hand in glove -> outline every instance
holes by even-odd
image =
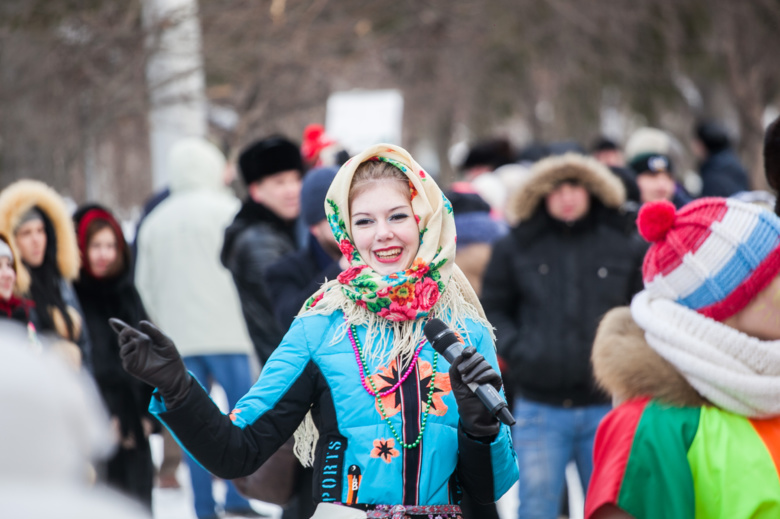
[[[454,360],[449,370],[451,386],[457,401],[461,425],[465,432],[473,437],[486,437],[495,436],[500,431],[500,423],[488,410],[467,384],[472,383],[493,385],[498,391],[501,387],[502,383],[500,376],[476,349],[472,346],[468,346],[462,351],[461,355]]]
[[[116,318],[110,318],[109,322],[111,326],[119,335],[120,355],[124,369],[130,374],[152,386],[158,388],[168,409],[173,409],[183,402],[187,396],[192,384],[192,380],[172,340],[150,322],[146,321],[141,321],[136,329]]]

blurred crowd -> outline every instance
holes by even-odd
[[[104,517],[140,517],[151,514],[153,486],[178,489],[177,466],[188,463],[197,518],[257,516],[246,497],[272,498],[262,491],[268,480],[228,483],[224,502],[215,502],[212,476],[184,452],[147,410],[153,389],[124,372],[109,317],[134,324],[150,319],[175,341],[188,369],[207,390],[217,383],[224,391],[230,409],[248,390],[308,297],[347,267],[327,221],[324,206],[327,189],[349,153],[316,124],[302,132],[302,141],[275,134],[252,143],[240,152],[236,166],[247,195],[242,201],[231,188],[234,166],[217,146],[203,138],[183,138],[169,151],[166,189],[150,197],[131,241],[111,208],[92,200],[71,213],[61,195],[40,181],[21,180],[0,189],[0,336],[19,348],[2,348],[0,382],[37,389],[13,403],[4,391],[2,414],[20,416],[0,448],[36,454],[2,466],[2,479],[39,478],[44,474],[73,500],[92,499],[95,511],[116,507]],[[698,165],[693,182],[675,165],[675,140],[660,128],[638,128],[623,144],[601,136],[588,146],[569,141],[517,145],[502,137],[473,143],[457,165],[460,177],[446,191],[454,211],[458,239],[456,261],[476,291],[494,328],[506,390],[518,423],[514,439],[521,466],[521,502],[532,517],[566,512],[564,469],[575,461],[583,488],[588,487],[595,429],[612,406],[609,397],[594,385],[590,356],[597,323],[608,310],[628,303],[642,287],[642,261],[648,246],[635,229],[638,209],[649,201],[668,200],[679,209],[699,197],[730,197],[774,209],[775,199],[770,192],[753,190],[726,128],[709,120],[696,126],[690,155]],[[291,476],[292,493],[280,500],[286,518],[309,518],[313,512],[310,469],[296,466]],[[465,495],[464,516],[474,518],[498,517],[495,506],[471,503]],[[137,503],[137,510],[85,489],[105,486]],[[153,464],[149,438],[154,433],[165,437],[162,465]],[[102,398],[104,413],[95,411],[91,398]],[[54,415],[68,426],[47,425]],[[59,477],[51,464],[63,464]]]

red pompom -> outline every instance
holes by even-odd
[[[638,229],[641,235],[649,242],[656,242],[662,240],[673,226],[676,218],[676,209],[673,203],[666,200],[650,202],[643,205],[639,212],[637,222]]]
[[[324,129],[322,125],[316,124],[310,124],[305,127],[303,134],[303,139],[307,141],[317,141],[321,138],[324,133]]]

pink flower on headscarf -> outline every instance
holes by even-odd
[[[349,259],[351,259],[351,256],[355,249],[353,244],[349,240],[343,239],[339,243],[339,248],[342,254]]]
[[[415,286],[415,290],[417,306],[421,311],[428,312],[435,304],[438,300],[440,296],[438,284],[430,278],[425,278],[421,281],[418,281]]]
[[[400,305],[395,302],[391,302],[390,307],[381,309],[378,315],[391,321],[398,321],[396,322],[412,320],[416,318],[416,311],[412,308]]]
[[[355,279],[363,269],[368,267],[365,265],[360,265],[356,266],[353,266],[342,272],[337,276],[339,283],[343,284],[347,284],[351,281]]]

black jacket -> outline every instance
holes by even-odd
[[[289,253],[268,267],[266,271],[266,280],[270,296],[274,303],[275,315],[283,330],[287,330],[303,305],[310,296],[316,292],[325,281],[335,279],[341,271],[337,262],[330,258],[314,238],[310,234],[309,249]]]
[[[593,389],[590,361],[591,346],[599,320],[612,307],[629,304],[632,295],[642,288],[641,265],[646,246],[639,236],[628,234],[618,216],[600,206],[571,228],[550,218],[542,207],[533,219],[517,227],[506,237],[496,244],[484,280],[482,302],[490,322],[495,326],[499,354],[509,362],[515,394],[534,400],[559,405],[583,405],[607,401],[606,396]]]
[[[729,197],[739,192],[750,190],[747,173],[732,149],[724,149],[709,156],[700,166],[700,174],[702,181],[702,197],[714,196],[723,197]]]
[[[284,331],[277,321],[274,312],[274,304],[265,281],[265,269],[284,255],[295,250],[294,222],[285,222],[265,207],[250,200],[244,204],[231,225],[226,229],[221,258],[223,265],[231,272],[238,292],[250,337],[261,362],[265,363],[282,339]]]
[[[576,406],[607,402],[607,396],[595,389],[590,362],[591,347],[599,320],[611,308],[629,303],[633,294],[642,288],[641,267],[646,244],[626,222],[632,218],[620,209],[625,201],[625,191],[619,179],[603,166],[590,159],[574,155],[540,161],[534,168],[529,179],[510,201],[510,207],[518,216],[520,223],[495,245],[483,282],[482,303],[489,320],[496,330],[498,352],[509,364],[508,383],[516,396],[554,405]],[[568,180],[576,181],[590,193],[590,208],[587,215],[572,225],[550,218],[543,201],[560,183]]]

